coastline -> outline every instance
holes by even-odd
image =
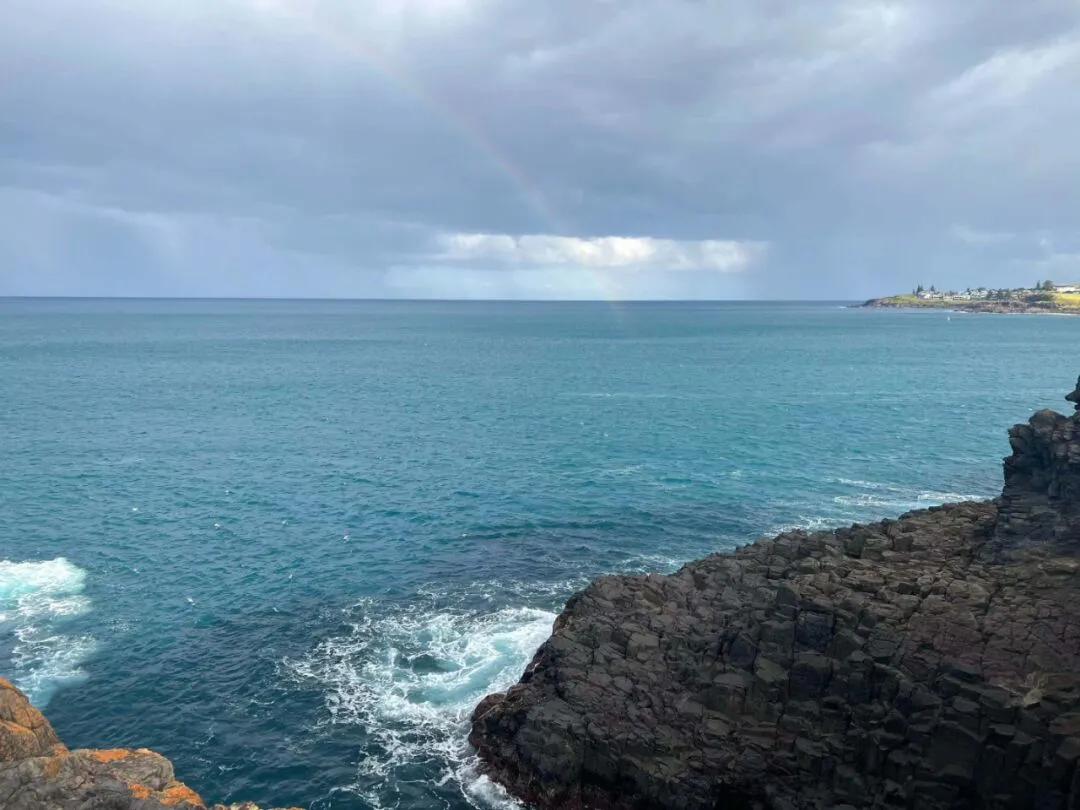
[[[884,298],[867,300],[856,308],[923,310],[938,310],[947,312],[987,314],[1029,314],[1075,316],[1080,315],[1080,308],[1054,306],[1012,305],[1000,302],[977,301],[973,302],[953,301],[944,302],[930,301],[916,303],[907,301],[900,303]]]
[[[471,739],[490,778],[542,810],[600,810],[752,808],[778,810],[879,807],[943,810],[962,808],[1071,807],[1080,805],[1080,627],[1073,618],[1080,595],[1080,412],[1069,417],[1045,409],[1008,432],[1013,454],[1005,460],[1003,493],[996,500],[953,504],[904,514],[900,518],[828,532],[789,532],[689,564],[671,576],[605,576],[571,599],[517,685],[483,700],[474,711]],[[1080,381],[1068,400],[1080,404]]]
[[[822,532],[790,531],[687,564],[671,575],[605,575],[571,598],[520,680],[505,693],[490,694],[474,709],[470,736],[488,777],[542,810],[709,810],[721,806],[781,810],[872,807],[947,808],[1073,807],[1080,803],[1080,623],[1073,618],[1080,595],[1080,382],[1067,398],[1079,411],[1068,417],[1045,409],[1010,431],[1002,494],[996,499],[931,507],[882,521]],[[207,810],[208,804],[176,778],[170,761],[147,749],[68,750],[19,691],[0,679],[0,794],[9,810],[69,810],[99,806],[122,810]],[[240,803],[211,810],[258,810]]]

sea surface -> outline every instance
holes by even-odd
[[[830,527],[998,492],[1007,427],[1045,406],[1062,409],[1079,371],[1080,318],[849,309],[837,304],[709,303],[624,304],[74,300],[0,300],[0,671],[29,693],[70,746],[151,746],[173,759],[179,776],[209,799],[348,809],[505,807],[512,804],[477,773],[465,739],[469,712],[479,699],[516,681],[567,597],[600,573],[673,570],[683,562],[790,527]]]

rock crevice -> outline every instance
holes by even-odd
[[[572,598],[518,684],[477,706],[470,736],[489,774],[515,794],[543,808],[836,808],[1080,808],[1080,414],[1068,418],[1045,410],[1010,432],[1013,454],[1005,462],[1005,487],[1000,500],[935,507],[876,524],[815,533],[789,532],[689,564],[673,575],[603,577]]]

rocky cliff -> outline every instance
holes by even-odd
[[[689,564],[673,575],[603,577],[570,600],[517,686],[485,699],[474,712],[471,738],[491,778],[542,808],[894,808],[1080,808],[1080,414],[1068,417],[1044,410],[1010,432],[1013,454],[1005,462],[1004,494],[995,502],[957,504],[906,514],[896,520],[812,534],[792,532]],[[1080,401],[1080,382],[1070,401]]]
[[[165,757],[146,749],[70,750],[58,739],[49,723],[10,682],[0,678],[0,807],[4,810],[173,810],[206,810],[206,805],[196,793],[175,779],[172,764]],[[229,806],[215,805],[213,810],[260,810],[252,804],[242,803]]]
[[[1008,432],[1013,454],[1005,460],[1005,485],[1000,499],[996,533],[1003,551],[1008,553],[1015,547],[1056,549],[1060,554],[1080,556],[1080,425],[1080,380],[1077,389],[1066,398],[1075,403],[1078,413],[1068,418],[1051,410],[1043,410],[1034,415],[1027,424],[1016,425]]]

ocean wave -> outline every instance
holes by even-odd
[[[686,557],[661,554],[636,554],[621,567],[621,572],[628,573],[655,573],[668,574],[676,571],[688,562]]]
[[[95,640],[89,635],[73,635],[60,632],[64,621],[90,611],[90,601],[83,593],[87,572],[62,557],[46,561],[18,562],[0,559],[0,631],[15,638],[10,653],[11,678],[36,706],[44,707],[58,687],[85,679],[82,664],[95,648]]]
[[[644,469],[645,464],[635,464],[627,465],[615,468],[601,470],[599,474],[606,476],[614,476],[619,477],[635,475]]]
[[[833,498],[834,503],[842,506],[865,507],[880,507],[885,508],[893,506],[897,504],[897,502],[888,498],[872,494],[858,494],[856,495],[840,495]]]
[[[505,579],[478,580],[455,588],[452,594],[447,595],[445,584],[434,582],[420,586],[417,590],[418,595],[439,606],[449,603],[477,603],[481,601],[529,605],[544,604],[561,604],[572,594],[586,587],[596,576],[583,572],[578,575],[557,580],[530,582],[525,580]]]
[[[895,489],[892,496],[886,496],[863,493],[852,495],[840,495],[833,498],[834,503],[840,506],[885,513],[899,512],[925,508],[936,505],[983,499],[981,495],[950,492],[905,490]]]
[[[855,491],[834,495],[829,506],[819,503],[816,508],[809,503],[798,502],[791,505],[794,509],[814,509],[818,514],[805,514],[772,526],[769,535],[798,530],[813,532],[830,530],[856,522],[868,522],[897,517],[903,513],[943,504],[985,499],[989,494],[967,493],[924,489],[917,487],[856,479],[836,478],[830,482]]]
[[[432,610],[429,603],[398,609],[368,600],[349,610],[350,632],[324,640],[302,659],[283,662],[287,676],[318,687],[324,695],[327,725],[358,725],[368,737],[367,754],[358,764],[355,784],[340,787],[376,808],[397,806],[402,799],[399,786],[409,781],[406,775],[414,769],[436,767],[439,773],[429,780],[430,790],[446,790],[451,784],[472,806],[488,808],[520,806],[479,773],[474,756],[466,740],[469,716],[479,700],[489,693],[504,690],[517,681],[534,652],[550,634],[556,614],[536,608],[506,608],[488,613],[455,609]]]
[[[894,491],[898,489],[895,485],[879,482],[857,479],[852,479],[841,477],[832,480],[836,483],[848,486],[866,489],[877,490],[881,489]]]
[[[835,528],[843,525],[843,520],[835,517],[821,516],[799,516],[794,520],[774,526],[766,532],[766,537],[793,531],[817,532]]]
[[[924,504],[928,502],[945,503],[972,500],[981,500],[989,497],[993,497],[993,493],[963,493],[951,491],[928,490],[921,488],[890,483],[840,477],[831,480],[846,487],[877,492],[890,493],[898,497],[891,499],[881,496],[839,496],[856,499],[860,497],[873,498],[877,497],[885,504],[899,503]]]
[[[929,503],[933,505],[947,503],[956,503],[960,502],[984,500],[994,495],[986,493],[980,494],[932,491],[924,491],[917,494],[917,503],[923,508]]]
[[[690,399],[687,395],[655,392],[636,392],[616,391],[614,392],[563,392],[559,396],[571,398],[602,399],[656,400],[666,400],[670,399],[681,400]]]
[[[311,732],[332,737],[351,725],[364,737],[363,753],[351,782],[337,785],[332,792],[350,794],[372,809],[414,806],[420,793],[428,797],[417,806],[465,804],[485,810],[521,810],[525,807],[481,773],[478,760],[467,740],[470,715],[483,696],[507,689],[517,681],[540,645],[550,636],[558,605],[593,579],[595,572],[585,572],[552,581],[478,580],[463,586],[432,582],[418,588],[413,602],[402,604],[369,597],[342,611],[342,624],[349,629],[318,642],[304,657],[283,660],[279,673],[300,688],[315,688],[322,696],[324,715]],[[675,570],[686,560],[661,554],[630,554],[615,569],[626,572]]]

